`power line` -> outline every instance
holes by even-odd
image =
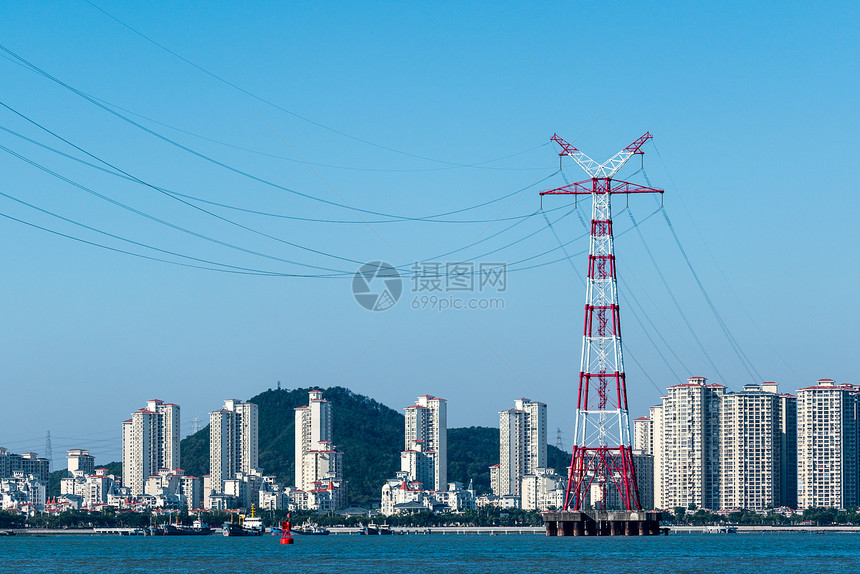
[[[430,219],[452,215],[479,208],[505,199],[528,189],[552,177],[554,173],[529,185],[525,188],[497,198],[468,207],[424,217],[409,217],[355,207],[322,198],[290,188],[252,174],[197,151],[155,131],[108,107],[92,97],[57,78],[9,49],[0,43],[0,49],[19,61],[35,73],[53,82],[121,120],[163,141],[188,153],[236,174],[271,187],[314,201],[335,207],[394,219],[411,220]]]
[[[422,223],[465,224],[490,223],[519,220],[531,217],[532,213],[489,219],[430,219],[426,218],[404,219],[353,220],[310,218],[245,208],[239,206],[218,202],[179,192],[175,190],[159,186],[152,186],[167,193],[184,198],[188,200],[244,213],[287,220],[319,223],[342,224],[386,224],[393,223],[398,224],[415,222]],[[138,183],[136,179],[123,174],[112,169],[108,169],[67,153],[63,151],[3,126],[0,126],[0,130],[55,154],[88,167],[125,180]],[[565,206],[544,210],[549,213],[565,208]],[[528,188],[518,190],[512,193],[520,193]],[[532,184],[532,187],[543,181]]]
[[[547,146],[551,145],[551,142],[546,142],[530,148],[485,161],[467,164],[428,168],[373,168],[350,166],[308,161],[265,152],[233,144],[203,135],[163,122],[133,111],[93,95],[87,94],[95,99],[111,107],[155,124],[199,139],[237,150],[270,158],[319,167],[351,171],[385,173],[406,173],[427,172],[467,168],[507,171],[541,171],[541,167],[522,168],[506,167],[491,167],[482,164],[493,163],[528,153]]]
[[[91,153],[7,105],[0,100],[0,105],[6,108],[22,118],[70,146],[138,183],[156,191],[187,206],[227,223],[248,231],[296,248],[344,261],[361,265],[360,261],[345,258],[316,249],[311,248],[273,236],[220,216],[175,196],[167,191],[151,184],[127,172],[107,161]],[[301,265],[313,268],[324,269],[319,267],[297,263]]]
[[[803,383],[803,379],[797,373],[773,344],[755,320],[750,312],[744,304],[743,300],[737,293],[728,279],[726,275],[701,233],[698,225],[693,224],[693,228],[698,236],[710,258],[742,310],[758,332],[761,339],[765,341],[774,353],[795,377],[799,383]],[[682,207],[692,222],[692,215],[687,208],[683,198],[683,194],[678,193],[678,188],[667,167],[663,159],[655,142],[652,140],[651,142],[663,168],[680,201]]]
[[[143,211],[111,198],[60,174],[0,144],[0,149],[56,178],[109,203],[140,216],[170,228],[213,243],[249,254],[272,260],[304,267],[339,273],[349,274],[349,272],[290,260],[252,250],[202,234],[181,226],[167,221]],[[335,257],[343,260],[353,262],[360,265],[364,262],[356,260],[354,261],[344,258]]]
[[[374,147],[394,153],[414,158],[448,165],[454,167],[472,167],[477,164],[463,164],[429,157],[401,150],[367,140],[336,129],[315,121],[283,107],[271,101],[245,89],[186,58],[116,17],[89,0],[83,0],[91,6],[122,26],[145,40],[203,73],[224,84],[250,97],[312,125],[352,140]]]
[[[761,382],[763,379],[742,349],[729,329],[704,287],[677,235],[665,209],[660,209],[675,241],[694,279],[706,301],[719,326],[739,360],[755,383]]]

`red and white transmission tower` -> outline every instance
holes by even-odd
[[[585,497],[590,493],[592,504],[604,509],[610,489],[615,489],[625,510],[641,510],[633,460],[622,346],[610,197],[614,194],[647,193],[663,193],[663,190],[611,179],[632,156],[643,154],[640,147],[653,136],[647,133],[602,164],[598,163],[555,134],[550,138],[562,147],[561,156],[570,156],[591,178],[542,193],[541,196],[562,194],[591,195],[593,199],[582,354],[571,466],[563,510],[582,511]]]

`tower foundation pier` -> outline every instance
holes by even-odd
[[[662,513],[658,511],[570,511],[542,512],[547,536],[621,536],[658,535],[667,529],[661,529],[660,524]]]

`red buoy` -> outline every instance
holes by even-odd
[[[280,544],[293,544],[294,540],[291,533],[290,527],[290,523],[289,519],[291,515],[288,513],[288,520],[282,522],[281,526],[282,528],[282,532],[280,540]]]

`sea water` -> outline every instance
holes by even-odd
[[[22,536],[0,537],[0,572],[131,572],[162,573],[197,572],[304,573],[327,572],[342,574],[372,572],[431,573],[585,573],[634,572],[638,574],[745,572],[759,574],[786,574],[797,572],[850,574],[860,571],[860,534],[757,533],[753,534],[677,534],[655,537],[551,537],[529,534],[491,536],[442,534],[395,536],[334,535],[309,537],[296,536],[294,545],[280,545],[278,537],[224,537],[219,535],[196,537],[89,536],[68,535],[39,537]]]

